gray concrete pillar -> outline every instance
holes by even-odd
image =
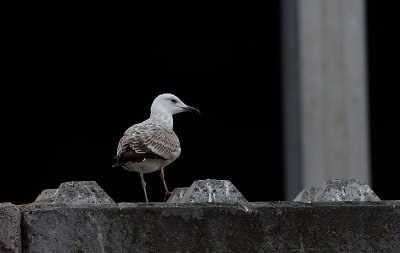
[[[343,178],[359,178],[369,182],[369,170],[367,112],[365,10],[365,0],[282,0],[282,28],[283,78],[285,141],[285,169],[286,199],[292,200],[304,186],[320,185],[328,179]]]

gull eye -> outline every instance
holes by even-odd
[[[171,99],[172,104],[173,103],[176,103],[177,102],[176,99]]]

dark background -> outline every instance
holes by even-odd
[[[9,201],[17,204],[32,202],[43,189],[58,187],[61,182],[76,180],[95,180],[117,202],[144,201],[139,174],[111,167],[119,139],[129,126],[147,119],[151,103],[157,95],[167,92],[174,93],[187,104],[199,108],[203,114],[199,117],[188,114],[175,115],[174,129],[181,141],[182,153],[178,160],[166,168],[166,178],[169,188],[189,186],[194,180],[212,178],[231,180],[249,201],[283,200],[283,178],[280,40],[280,1],[233,2],[227,1],[188,1],[132,3],[64,1],[44,1],[23,5],[4,33],[9,44],[5,49],[4,85],[2,94],[1,169],[0,202]],[[399,55],[398,43],[391,36],[396,28],[397,17],[388,15],[389,7],[368,0],[368,22],[369,66],[373,188],[382,199],[399,199],[394,174],[400,169],[397,159],[400,126],[398,113],[399,101],[392,87],[398,86],[397,67],[390,60]],[[158,172],[145,175],[150,201],[162,201],[164,194]]]
[[[400,52],[400,41],[399,30],[400,20],[397,5],[393,4],[383,4],[373,0],[369,0],[367,9],[368,41],[368,58],[369,96],[370,125],[371,160],[372,172],[373,189],[381,199],[400,199],[399,175],[400,171],[400,90],[399,66]]]

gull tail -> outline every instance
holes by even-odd
[[[113,166],[112,164],[112,167],[122,167],[123,165],[119,160],[119,156],[118,155],[114,157],[117,161],[116,162]]]
[[[114,167],[122,167],[123,165],[124,164],[118,162],[113,165],[111,166]]]

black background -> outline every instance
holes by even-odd
[[[2,95],[1,168],[0,202],[9,201],[17,204],[32,202],[43,189],[58,187],[61,182],[76,180],[95,180],[117,202],[144,201],[139,174],[112,167],[118,141],[127,127],[148,118],[151,103],[157,95],[167,92],[174,93],[187,104],[199,108],[203,114],[198,117],[188,114],[175,115],[174,129],[181,141],[182,153],[178,160],[166,168],[166,178],[169,188],[189,186],[194,180],[212,178],[231,180],[249,201],[283,200],[283,178],[280,40],[280,1],[235,2],[227,1],[187,1],[135,3],[64,1],[31,2],[21,7],[4,33],[7,42]],[[397,159],[400,126],[398,113],[399,103],[393,87],[399,84],[396,66],[391,59],[398,58],[398,42],[391,37],[395,30],[397,17],[388,15],[389,8],[369,0],[368,19],[371,142],[372,146],[373,188],[382,199],[399,199],[395,174],[399,167]],[[162,201],[164,193],[159,173],[145,174],[150,201]]]
[[[400,148],[400,94],[399,61],[400,57],[399,16],[396,5],[392,4],[385,5],[377,1],[371,0],[366,2],[368,3],[367,15],[368,35],[368,61],[370,127],[371,158],[373,189],[381,199],[400,199],[400,189],[399,184],[400,164],[399,160]]]

